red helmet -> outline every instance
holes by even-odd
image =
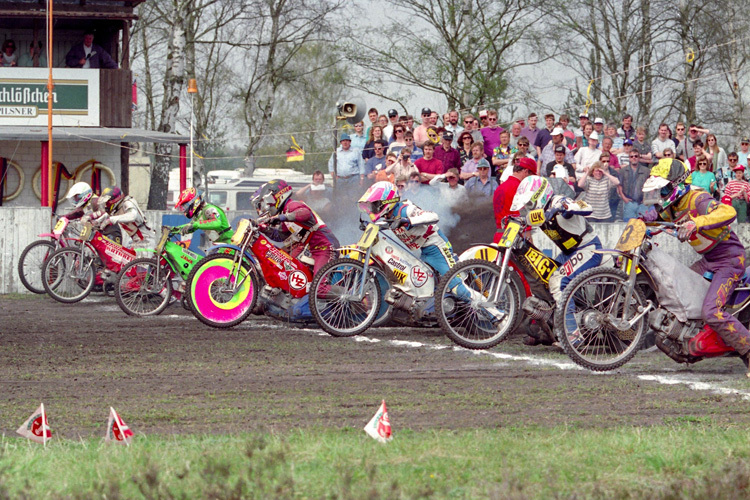
[[[186,189],[181,193],[175,206],[175,208],[181,210],[187,218],[191,218],[199,211],[201,206],[203,203],[203,199],[202,192],[199,192],[193,187]]]
[[[119,207],[125,197],[124,193],[119,189],[121,188],[114,186],[116,187],[110,187],[103,190],[100,199],[100,207],[101,205],[101,200],[104,200],[105,209],[109,213],[115,212]]]

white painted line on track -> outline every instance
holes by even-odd
[[[731,395],[740,396],[742,399],[750,401],[750,392],[720,386],[720,385],[690,379],[685,377],[673,376],[651,375],[640,375],[636,378],[646,381],[652,381],[666,385],[672,385],[683,384],[694,390],[707,391],[725,395]]]

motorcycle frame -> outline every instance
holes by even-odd
[[[105,253],[98,250],[91,241],[98,235],[105,240],[104,245],[110,244],[125,250],[130,250],[106,238],[98,229],[94,229],[90,223],[86,223],[82,232],[86,236],[83,238],[69,238],[67,239],[80,243],[80,253],[81,259],[85,259],[85,250],[88,249],[94,255],[101,259],[105,269],[109,269],[109,263],[117,267],[117,273],[121,270],[123,266],[137,257],[136,253],[129,257],[127,261],[123,263],[116,262],[109,256]],[[86,272],[94,263],[93,257],[88,263],[89,264],[81,269]]]

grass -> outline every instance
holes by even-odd
[[[707,425],[700,417],[660,426],[609,429],[545,428],[530,427],[458,431],[396,432],[395,439],[386,445],[376,443],[359,430],[296,430],[283,435],[264,433],[228,435],[137,436],[130,448],[105,444],[97,440],[53,441],[46,447],[7,436],[0,441],[0,498],[335,498],[346,499],[369,498],[653,498],[657,499],[738,498],[750,495],[750,437],[742,427]]]

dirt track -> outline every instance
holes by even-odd
[[[750,382],[741,378],[742,367],[737,359],[712,360],[690,367],[679,366],[658,352],[642,354],[617,374],[597,375],[571,368],[566,358],[551,348],[526,348],[514,337],[491,351],[513,355],[509,360],[453,348],[438,329],[391,328],[372,330],[359,339],[335,339],[316,329],[299,330],[263,317],[254,317],[231,331],[206,328],[180,307],[174,305],[158,318],[141,319],[124,316],[112,299],[95,297],[74,305],[61,305],[46,297],[0,297],[0,431],[10,435],[39,403],[44,401],[54,432],[65,437],[90,436],[102,433],[109,406],[115,406],[138,433],[225,432],[256,429],[285,429],[296,427],[362,428],[383,397],[387,400],[394,429],[466,428],[524,425],[601,427],[652,424],[694,418],[719,422],[749,421]],[[695,390],[684,383],[661,383],[637,378],[641,375],[712,384]],[[521,357],[528,354],[549,364],[540,366]],[[716,388],[741,391],[739,395],[719,395]],[[548,363],[562,363],[563,370]]]

